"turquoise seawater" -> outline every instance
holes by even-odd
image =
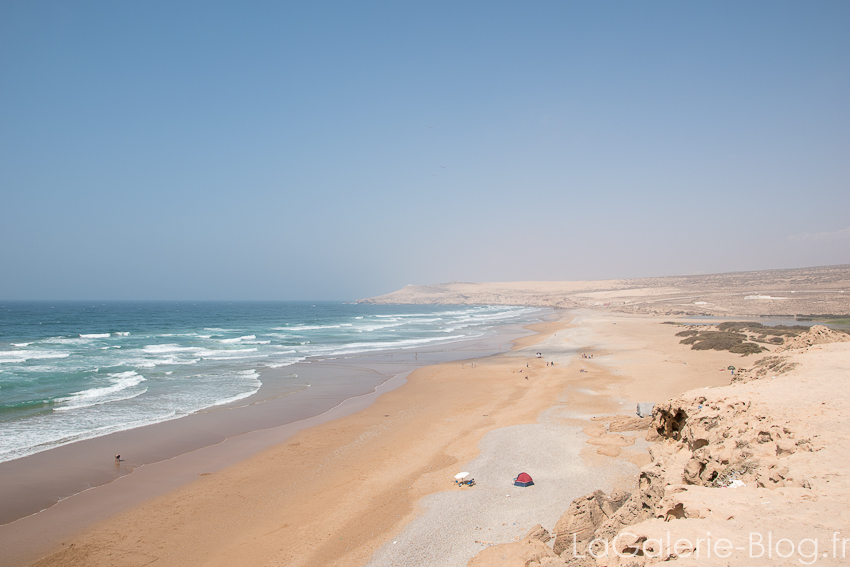
[[[175,418],[253,395],[260,388],[263,369],[284,367],[312,357],[326,358],[387,349],[415,349],[483,336],[501,325],[534,321],[543,312],[539,309],[505,306],[397,306],[359,305],[337,302],[8,302],[0,305],[0,461],[6,461],[68,443]]]

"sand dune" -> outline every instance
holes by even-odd
[[[745,554],[723,559],[718,565],[775,565],[777,556],[751,558],[746,534],[762,530],[795,542],[797,556],[787,564],[799,564],[801,538],[819,542],[819,565],[845,564],[850,552],[849,522],[850,430],[845,390],[850,368],[850,344],[821,329],[778,345],[764,343],[770,352],[747,356],[714,350],[692,350],[667,320],[695,323],[675,313],[771,314],[782,304],[783,313],[846,313],[850,265],[824,268],[607,282],[532,282],[414,286],[370,301],[406,303],[508,303],[584,307],[558,313],[559,319],[533,327],[538,334],[514,341],[514,349],[496,356],[435,365],[412,372],[406,385],[381,395],[374,404],[354,414],[305,429],[285,442],[119,514],[44,549],[38,567],[75,565],[348,566],[438,565],[442,567],[538,565],[640,565],[674,558],[669,553],[622,560],[613,552],[639,548],[657,537],[705,539],[708,532],[746,548]],[[600,560],[565,556],[576,524],[584,535],[622,536]],[[515,493],[511,477],[524,469],[539,482]],[[459,489],[451,480],[459,470],[471,470],[479,484]],[[638,402],[657,402],[651,421],[632,418]],[[847,556],[835,557],[830,539],[836,531],[847,541]],[[687,556],[681,548],[678,563],[713,564],[719,557]],[[728,366],[749,368],[732,378]],[[791,299],[744,299],[748,294]],[[37,514],[26,525],[39,526]],[[745,486],[727,488],[735,479]]]
[[[730,315],[741,316],[850,314],[850,265],[830,266],[794,269],[618,280],[588,281],[467,283],[461,282],[427,285],[409,285],[396,292],[359,301],[369,303],[400,304],[507,304],[549,306],[558,308],[595,307],[615,312],[669,315]]]

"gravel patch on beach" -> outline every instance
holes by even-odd
[[[470,558],[489,545],[516,541],[538,522],[550,531],[573,499],[597,489],[611,490],[615,482],[625,474],[638,471],[637,467],[617,460],[598,467],[585,464],[579,454],[587,438],[578,427],[553,424],[548,418],[545,423],[526,424],[507,427],[488,432],[480,442],[481,455],[457,470],[470,471],[477,484],[473,487],[455,488],[450,474],[446,479],[447,491],[428,496],[421,502],[422,512],[394,540],[386,544],[373,555],[367,567],[391,567],[437,565],[445,567],[464,567]],[[536,483],[526,488],[513,486],[513,478],[521,472],[528,472]]]
[[[489,431],[479,444],[481,455],[446,476],[447,491],[428,496],[420,502],[420,514],[403,529],[402,533],[379,549],[372,557],[366,567],[404,567],[421,566],[464,567],[473,556],[488,546],[517,540],[538,522],[550,531],[574,499],[598,489],[610,491],[624,475],[638,472],[638,467],[620,460],[609,459],[601,466],[589,466],[580,455],[587,437],[578,426],[562,425],[566,419],[588,419],[592,416],[566,404],[568,395],[565,391],[555,405],[539,415],[537,423],[511,426]],[[517,357],[522,365],[539,351],[543,360],[565,367],[583,352],[568,332],[560,332],[532,346],[504,353],[505,357]],[[477,484],[473,487],[454,487],[452,475],[461,471],[469,471]],[[526,488],[513,486],[513,480],[521,471],[530,474],[536,484]]]

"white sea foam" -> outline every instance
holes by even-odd
[[[403,313],[361,311],[342,318],[319,314],[314,320],[281,318],[274,330],[261,321],[227,320],[233,328],[164,327],[162,333],[119,332],[60,336],[28,342],[24,335],[6,339],[20,341],[0,351],[4,382],[9,373],[17,380],[37,373],[68,374],[68,383],[79,384],[72,395],[66,390],[52,394],[60,398],[53,411],[17,421],[5,421],[0,429],[0,462],[79,440],[179,417],[217,405],[223,405],[251,396],[260,386],[258,374],[245,368],[278,368],[316,357],[320,359],[381,350],[415,349],[478,337],[499,322],[539,311],[499,307],[468,307],[429,312]],[[102,328],[114,328],[115,323],[95,323]],[[132,323],[118,322],[121,327],[132,328]],[[35,358],[58,358],[39,363]]]
[[[0,364],[7,363],[19,363],[35,359],[51,359],[68,358],[71,353],[45,350],[30,350],[26,351],[0,351]]]
[[[299,357],[286,358],[282,360],[275,360],[271,362],[266,363],[265,366],[269,368],[278,368],[295,364],[302,361],[307,358],[303,356]]]
[[[248,356],[244,356],[237,353],[248,352],[257,350],[255,349],[243,349],[239,351],[231,351],[236,354],[234,354],[227,356],[214,356],[204,358],[207,360],[215,360],[219,361],[244,359],[265,358],[270,356],[270,354],[253,354]]]
[[[401,324],[408,325],[417,325],[421,324],[437,322],[444,319],[441,317],[434,318],[419,318],[414,320],[408,319],[401,319]],[[388,319],[388,321],[396,321],[396,319]]]
[[[11,352],[0,352],[0,364],[9,363],[18,363],[26,361],[28,358],[26,352],[19,352],[13,351]]]
[[[262,383],[259,379],[259,374],[254,370],[248,370],[237,373],[241,382],[246,386],[251,388],[249,391],[243,392],[227,398],[215,402],[212,406],[218,406],[230,403],[249,397],[258,391],[262,384]]]
[[[165,358],[133,359],[128,360],[122,364],[124,364],[138,368],[155,368],[156,366],[169,365],[188,365],[195,364],[201,361],[201,358],[194,358],[180,359],[173,357],[167,357]]]
[[[143,350],[148,353],[158,354],[184,352],[195,352],[205,350],[201,347],[183,347],[177,344],[163,344],[159,345],[148,345],[144,346]]]
[[[219,342],[228,344],[237,343],[243,341],[256,339],[256,335],[247,335],[240,337],[236,338],[220,339]]]
[[[40,343],[57,343],[64,344],[70,342],[74,343],[87,342],[84,338],[81,340],[79,336],[57,336],[53,337],[49,337],[41,340]]]
[[[134,371],[127,371],[122,373],[110,374],[109,378],[111,385],[97,388],[93,388],[73,393],[67,397],[56,400],[64,405],[54,408],[54,411],[65,411],[134,398],[142,394],[147,388],[131,392],[122,392],[144,382],[145,378]]]
[[[454,335],[452,336],[446,336],[412,339],[404,339],[392,341],[372,342],[355,342],[347,343],[343,345],[319,346],[312,348],[310,354],[312,356],[334,356],[359,352],[366,352],[379,350],[405,349],[466,339],[475,338],[481,335]]]
[[[330,329],[341,328],[341,324],[337,324],[333,325],[300,325],[288,327],[276,327],[272,330],[287,331],[296,331],[313,330]]]
[[[303,335],[292,334],[284,333],[267,333],[267,337],[268,336],[279,339],[303,338]]]
[[[378,314],[374,316],[377,318],[387,318],[410,317],[419,317],[424,316],[427,314],[417,313],[415,314],[398,314],[386,315]]]
[[[395,322],[397,323],[381,324],[371,324],[357,328],[358,332],[373,332],[379,330],[398,327],[408,324],[404,322]]]
[[[255,352],[259,349],[252,347],[250,348],[243,348],[239,349],[235,348],[229,349],[204,349],[196,354],[204,358],[208,358],[225,356],[235,354]]]
[[[0,431],[0,462],[16,459],[48,449],[117,432],[155,423],[183,416],[172,410],[155,415],[148,415],[140,418],[133,414],[126,414],[117,422],[94,425],[89,421],[80,421],[76,412],[61,412],[39,416],[31,420],[18,422],[7,422]]]

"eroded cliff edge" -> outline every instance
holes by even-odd
[[[842,565],[850,562],[850,397],[850,345],[845,336],[828,336],[820,328],[804,334],[788,348],[756,363],[730,386],[691,391],[654,407],[649,435],[661,440],[650,448],[651,463],[642,468],[638,484],[631,492],[617,491],[608,496],[598,491],[575,500],[554,527],[535,526],[522,541],[489,547],[468,562],[469,567],[548,566],[637,566],[674,560],[681,565]]]

